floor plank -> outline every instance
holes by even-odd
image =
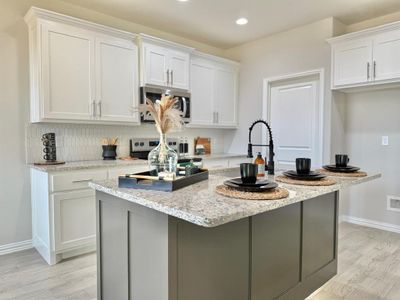
[[[339,227],[339,259],[338,274],[306,300],[377,300],[375,299],[400,300],[400,234],[392,233],[342,222]],[[32,249],[16,253],[0,256],[0,300],[53,300],[60,299],[83,300],[96,300],[96,255],[93,253],[64,261],[54,266],[48,266],[36,251]]]

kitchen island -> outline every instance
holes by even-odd
[[[171,193],[118,188],[117,180],[94,182],[89,185],[96,190],[98,262],[98,299],[195,300],[228,300],[303,299],[335,275],[337,271],[338,195],[340,189],[379,178],[380,174],[359,178],[336,178],[337,184],[325,187],[306,187],[282,184],[290,193],[289,198],[272,201],[248,201],[224,197],[215,193],[215,187],[228,178],[237,177],[239,173],[238,168],[211,173],[210,179]]]

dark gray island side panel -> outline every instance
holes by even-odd
[[[207,228],[193,224],[102,192],[96,192],[96,200],[98,212],[98,299],[165,300],[234,300],[303,299],[336,274],[337,266],[337,217],[338,193],[335,192],[212,228]]]

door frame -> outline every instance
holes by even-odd
[[[319,113],[319,117],[318,119],[319,123],[318,134],[319,142],[318,142],[320,150],[317,156],[319,160],[312,165],[322,166],[323,162],[324,152],[325,149],[324,144],[324,135],[325,127],[324,118],[325,110],[324,112],[325,102],[325,93],[324,89],[325,83],[325,68],[319,68],[321,69],[316,69],[302,72],[266,78],[263,79],[263,92],[262,111],[262,115],[263,119],[270,123],[271,119],[270,113],[271,105],[271,89],[273,84],[282,81],[301,79],[313,76],[317,77],[319,81],[318,91],[319,95],[318,97],[319,101],[318,105]],[[262,138],[263,144],[267,144],[266,135],[266,131],[264,127],[262,133]]]

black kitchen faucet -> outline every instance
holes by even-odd
[[[271,129],[269,125],[266,121],[262,120],[257,120],[250,126],[249,131],[248,156],[247,154],[248,159],[249,158],[253,158],[253,146],[266,147],[270,148],[269,149],[268,157],[267,170],[269,175],[274,175],[274,171],[275,167],[274,162],[274,149],[272,133]],[[251,137],[252,131],[254,127],[257,123],[261,123],[263,124],[267,127],[268,131],[269,139],[269,144],[263,145],[265,144],[252,144]]]

